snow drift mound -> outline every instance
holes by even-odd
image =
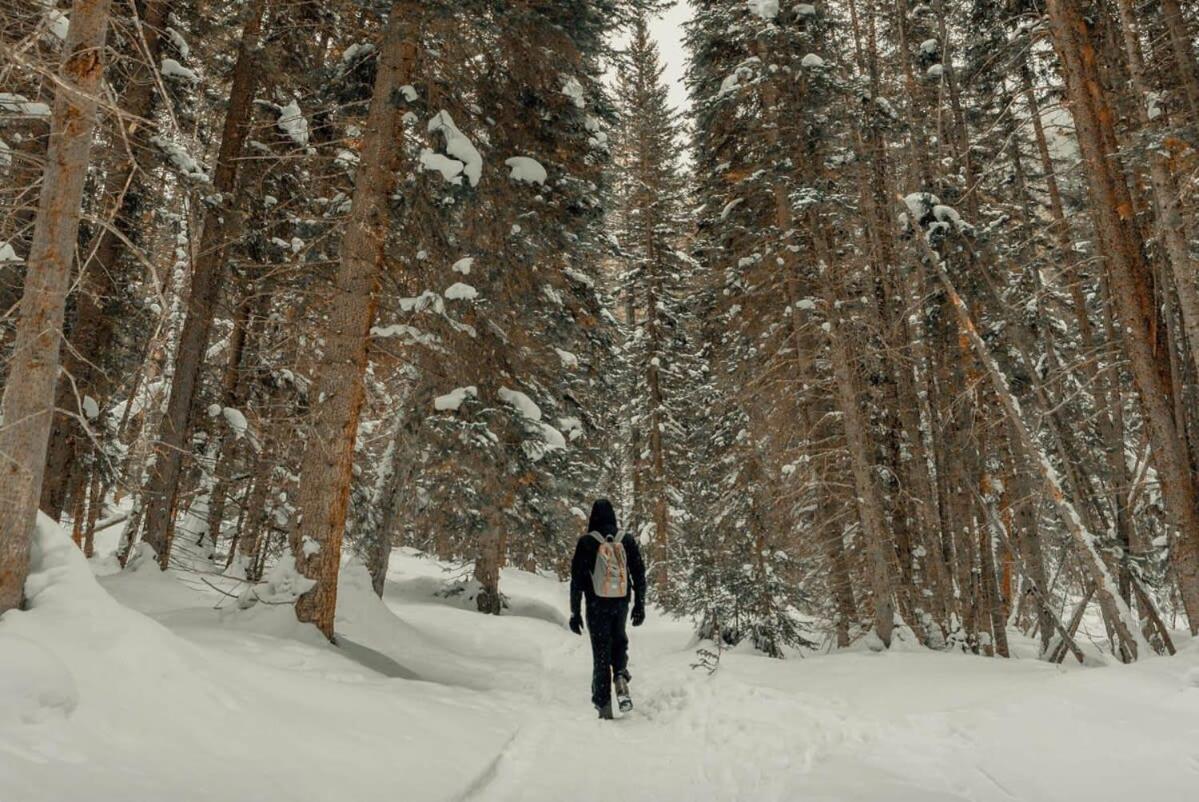
[[[34,723],[56,715],[69,715],[96,696],[153,695],[158,688],[165,700],[173,691],[166,685],[138,681],[150,672],[166,680],[187,674],[202,682],[203,657],[198,651],[150,619],[117,603],[97,582],[83,555],[64,530],[39,513],[31,554],[31,569],[26,584],[28,610],[6,612],[0,622],[0,724],[16,722]]]
[[[78,704],[78,690],[67,668],[53,653],[29,639],[0,630],[0,654],[4,655],[0,663],[0,727],[20,723],[37,723],[55,715],[69,715]]]
[[[482,588],[481,584],[472,578],[454,577],[455,571],[451,566],[414,549],[403,547],[393,551],[387,581],[387,593],[390,597],[423,604],[441,604],[471,612],[477,610],[477,597]],[[500,590],[503,603],[502,616],[537,619],[565,629],[568,621],[568,585],[549,574],[531,572],[509,566],[503,569]]]

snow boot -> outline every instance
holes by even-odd
[[[610,701],[607,705],[601,706],[596,706],[599,715],[599,719],[606,720],[613,720],[614,717]]]
[[[617,674],[614,681],[615,689],[619,710],[623,713],[627,713],[633,709],[633,702],[630,695],[627,672],[623,673]]]

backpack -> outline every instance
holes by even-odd
[[[606,536],[596,532],[588,533],[599,542],[595,563],[592,573],[592,587],[596,596],[602,598],[625,598],[628,594],[628,572],[626,551],[622,542],[624,533]]]

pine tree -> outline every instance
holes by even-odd
[[[641,540],[653,545],[647,551],[655,593],[669,597],[672,584],[672,543],[687,526],[683,489],[685,448],[680,396],[688,392],[692,325],[685,303],[693,265],[684,252],[684,187],[678,162],[679,128],[676,112],[669,106],[657,45],[650,39],[645,18],[638,18],[618,72],[615,89],[618,114],[615,159],[619,179],[616,235],[621,244],[621,273],[616,295],[623,300],[628,337],[623,356],[629,376],[621,390],[634,450],[631,455],[633,495],[629,527]]]

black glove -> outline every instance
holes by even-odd
[[[645,619],[645,609],[643,604],[636,604],[633,609],[631,616],[632,625],[635,627],[641,626]]]
[[[569,627],[572,632],[577,635],[582,635],[583,628],[583,621],[581,615],[575,612],[570,619],[569,623]]]

